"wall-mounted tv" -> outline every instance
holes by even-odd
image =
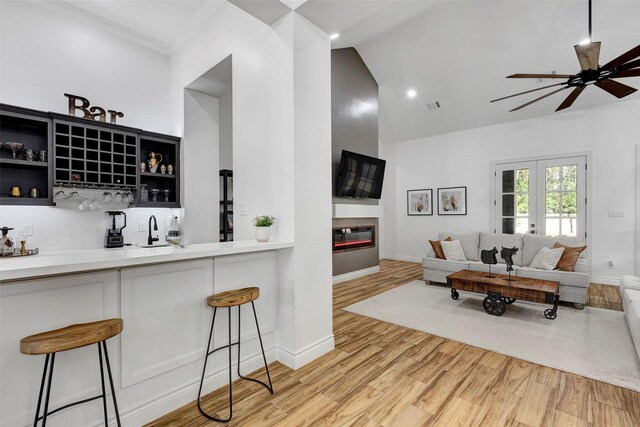
[[[381,195],[386,161],[368,156],[344,150],[343,149],[338,174],[336,196],[340,197],[380,199]]]

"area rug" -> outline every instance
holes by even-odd
[[[543,315],[543,311],[551,306],[518,301],[509,306],[503,316],[498,317],[487,314],[482,307],[483,295],[461,291],[458,301],[451,300],[449,288],[435,285],[427,285],[422,281],[415,281],[346,307],[347,311],[406,327],[528,361],[630,389],[640,392],[640,365],[623,312],[588,307],[583,310],[560,306],[556,320],[548,320]]]

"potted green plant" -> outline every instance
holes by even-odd
[[[266,215],[262,215],[254,218],[253,222],[255,227],[255,237],[258,242],[266,242],[269,240],[271,232],[271,227],[275,221],[275,217]]]

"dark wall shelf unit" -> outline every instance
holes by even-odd
[[[0,205],[53,205],[53,185],[75,185],[92,188],[120,188],[136,191],[136,202],[133,206],[150,207],[180,207],[180,138],[115,124],[100,122],[53,112],[44,112],[0,103],[0,142],[19,142],[36,151],[47,150],[47,162],[24,160],[24,155],[20,152],[15,160],[7,150],[0,151]],[[160,174],[160,166],[156,173],[140,172],[140,162],[147,162],[150,150],[161,153],[163,160],[161,164],[173,166],[173,174]],[[157,202],[141,201],[141,185],[148,189],[158,189]],[[12,186],[21,186],[24,196],[19,198],[7,196]],[[41,198],[28,198],[30,188],[40,189]],[[167,198],[163,190],[169,190]]]
[[[142,201],[140,195],[135,206],[146,207],[180,207],[180,138],[148,132],[143,132],[139,134],[139,148],[138,163],[144,162],[148,164],[149,157],[149,153],[153,152],[160,154],[161,160],[155,173],[148,171],[143,173],[138,166],[138,177],[140,185],[144,185],[149,193],[147,201]],[[169,175],[168,171],[164,174],[161,173],[161,166],[168,167],[170,164],[173,168],[173,173]],[[154,189],[159,190],[154,203],[152,194]],[[165,193],[168,189],[168,195]]]
[[[122,187],[133,189],[137,188],[137,137],[136,133],[111,128],[107,128],[65,120],[55,119],[53,123],[54,129],[55,163],[55,181],[57,185],[66,184],[77,184]]]
[[[221,187],[220,214],[220,241],[222,242],[233,241],[233,203],[232,196],[233,170],[224,169],[219,172],[221,183],[220,189]]]
[[[34,110],[2,104],[0,104],[0,142],[16,142],[24,144],[24,149],[32,149],[36,154],[36,159],[29,161],[24,159],[24,152],[16,153],[16,159],[13,159],[12,153],[4,149],[0,151],[0,205],[52,205],[52,170],[49,166],[52,158],[51,142],[51,119],[48,114]],[[23,197],[9,197],[9,189],[15,186],[20,187],[23,193]],[[40,162],[37,157],[37,152],[45,149],[47,153],[46,162]],[[32,187],[40,190],[40,197],[36,198],[29,197],[29,191]]]

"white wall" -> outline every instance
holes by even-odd
[[[292,159],[293,131],[292,52],[289,43],[281,38],[269,27],[226,1],[207,22],[199,29],[171,56],[170,71],[170,85],[174,132],[181,136],[184,128],[183,119],[184,115],[183,88],[231,54],[233,55],[232,79],[233,83],[233,137],[234,203],[247,202],[247,216],[234,215],[234,240],[253,239],[252,218],[261,214],[275,215],[278,220],[272,236],[278,240],[293,240],[294,219],[293,214],[293,166]],[[198,152],[199,147],[186,141],[183,146],[185,159]],[[217,177],[215,181],[185,182],[185,185],[218,185]]]
[[[184,150],[182,165],[182,177],[186,185],[182,186],[183,205],[189,207],[185,212],[185,238],[187,243],[199,243],[214,242],[219,240],[219,165],[219,99],[193,90],[184,89],[184,133],[182,143],[190,147],[197,147],[197,149]]]
[[[87,21],[84,15],[70,13],[67,9],[49,5],[45,2],[17,1],[1,1],[0,6],[0,101],[9,104],[66,114],[68,110],[68,99],[62,94],[69,93],[86,97],[95,105],[124,112],[124,117],[117,120],[120,124],[168,134],[171,129],[168,86],[169,72],[169,60],[167,56],[136,44],[112,32],[101,29],[95,23]]]
[[[233,169],[233,125],[232,98],[233,94],[231,93],[219,98],[219,112],[220,128],[219,132],[220,146],[220,169]]]
[[[412,259],[422,258],[428,244],[441,230],[459,231],[490,230],[490,161],[592,150],[593,156],[593,179],[592,198],[589,202],[593,225],[592,246],[592,273],[595,281],[613,281],[616,276],[635,273],[635,205],[636,183],[635,147],[640,130],[640,100],[616,101],[602,107],[551,114],[544,117],[385,145],[384,154],[388,162],[386,175],[384,205],[385,256]],[[421,188],[434,188],[443,187],[468,186],[468,216],[409,217],[406,213],[406,190]],[[626,216],[621,218],[608,218],[608,209],[625,210]],[[608,268],[608,260],[614,261],[614,268]]]
[[[124,112],[125,116],[118,120],[121,124],[167,134],[172,128],[169,104],[169,61],[168,57],[90,24],[80,16],[44,3],[3,1],[0,6],[0,102],[41,110],[68,113],[67,98],[62,95],[66,92],[86,97],[94,104]],[[38,247],[44,251],[103,247],[107,219],[104,212],[83,212],[52,207],[1,206],[0,211],[0,224],[19,228],[24,224],[33,224],[34,234],[28,241],[28,247]],[[146,233],[137,231],[138,222],[147,223],[149,216],[154,213],[159,220],[160,236],[164,241],[164,219],[172,213],[171,209],[127,209],[129,226],[124,231],[126,242],[146,241]]]

